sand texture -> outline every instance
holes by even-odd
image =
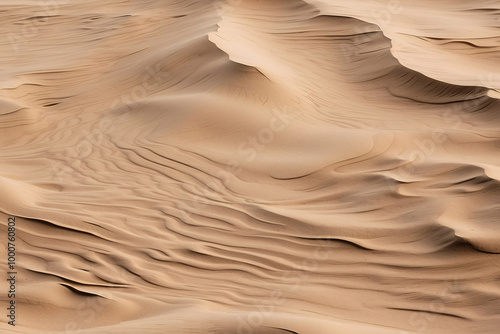
[[[99,0],[1,0],[0,5],[0,261],[2,271],[0,333],[131,334],[167,333],[232,334],[453,334],[500,333],[500,1],[402,0]],[[10,218],[15,220],[16,326],[9,325],[8,236]]]

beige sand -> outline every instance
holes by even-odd
[[[2,271],[8,273],[7,218],[16,216],[16,327],[7,324],[8,282],[0,283],[1,333],[103,333],[334,334],[497,333],[500,326],[500,184],[500,1],[399,0],[229,0],[221,2],[202,0],[85,0],[3,0],[0,5],[0,214]]]

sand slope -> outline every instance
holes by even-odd
[[[459,3],[452,1],[269,0],[187,1],[156,0],[106,1],[58,0],[50,2],[4,0],[0,5],[0,190],[0,226],[2,233],[2,266],[7,273],[7,218],[17,217],[17,320],[14,328],[3,315],[0,333],[252,333],[256,334],[387,333],[496,333],[500,325],[499,255],[500,141],[500,3],[494,0]],[[8,305],[6,280],[0,285],[2,305]]]

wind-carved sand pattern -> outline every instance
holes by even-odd
[[[162,0],[45,1],[7,0],[0,3],[0,171],[3,286],[1,333],[100,333],[329,334],[497,333],[500,326],[500,233],[498,220],[500,216],[500,41],[500,3],[492,1],[458,2],[443,1],[277,0],[178,1]],[[16,325],[9,324],[8,231],[15,216]]]

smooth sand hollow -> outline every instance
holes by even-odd
[[[500,153],[500,1],[395,0],[229,0],[225,1],[193,0],[55,0],[51,1],[5,0],[0,3],[0,193],[1,262],[5,278],[0,285],[1,333],[91,333],[338,334],[497,333],[500,327]],[[9,264],[10,247],[15,247],[15,265]],[[10,301],[15,301],[14,318],[8,318]],[[9,245],[9,233],[15,228],[15,246]],[[7,281],[13,267],[16,282]],[[14,283],[15,297],[7,296]]]

